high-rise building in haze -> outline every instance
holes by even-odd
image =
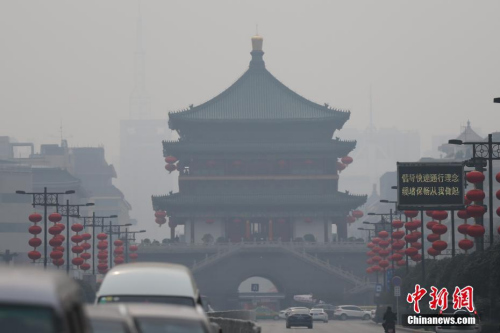
[[[148,223],[153,223],[154,217],[151,202],[151,193],[159,193],[165,192],[165,185],[173,191],[176,184],[167,175],[161,153],[162,149],[162,140],[169,139],[170,133],[166,119],[151,119],[151,113],[150,100],[146,90],[145,77],[145,53],[142,41],[142,23],[140,13],[137,22],[137,41],[134,64],[134,87],[130,97],[129,119],[121,120],[120,125],[120,160],[119,171],[120,186],[132,207],[131,217],[137,220],[140,227],[146,227]]]

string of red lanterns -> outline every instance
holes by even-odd
[[[39,259],[41,258],[41,253],[35,249],[38,247],[42,244],[42,239],[36,236],[42,232],[42,228],[36,224],[43,220],[41,215],[37,213],[34,213],[29,215],[29,221],[33,223],[34,225],[29,227],[28,232],[34,236],[29,241],[29,245],[34,248],[33,249],[32,251],[28,252],[28,257],[34,262]]]

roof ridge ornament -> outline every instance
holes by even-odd
[[[252,59],[249,67],[252,68],[265,68],[265,63],[263,60],[263,54],[264,56],[263,47],[263,37],[257,34],[251,38],[252,48],[252,53],[251,51]]]

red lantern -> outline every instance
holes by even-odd
[[[57,246],[52,249],[55,251],[59,251],[64,253],[65,249],[65,248],[61,246]]]
[[[368,256],[374,256],[377,254],[373,251],[367,251],[366,254]]]
[[[467,206],[471,204],[472,202],[468,199],[466,195],[464,195],[464,204]]]
[[[63,241],[59,238],[53,237],[55,238],[50,239],[49,241],[49,245],[53,247],[57,247],[62,245]]]
[[[471,171],[466,174],[466,177],[467,181],[474,184],[483,182],[485,178],[484,174],[482,172],[476,171]]]
[[[372,251],[376,253],[379,253],[382,249],[383,248],[377,246],[373,248]]]
[[[466,209],[469,216],[474,217],[479,217],[483,216],[486,211],[485,207],[480,205],[471,205],[466,208]]]
[[[89,263],[84,263],[80,265],[80,269],[84,270],[85,271],[89,270],[91,267]]]
[[[500,172],[496,174],[496,181],[500,183]]]
[[[64,259],[60,258],[61,259],[56,259],[52,260],[52,262],[55,266],[59,267],[63,265],[64,265],[65,262]]]
[[[57,234],[59,235],[56,235],[52,238],[57,239],[58,239],[62,241],[63,242],[64,242],[66,238],[65,237],[65,236],[61,234]]]
[[[427,221],[426,227],[427,229],[432,230],[433,226],[434,226],[438,224],[440,224],[436,221],[429,221],[428,223]]]
[[[91,258],[91,254],[86,252],[84,254],[83,252],[80,256],[81,258],[85,260],[89,260]]]
[[[372,239],[372,241],[374,244],[378,244],[379,243],[381,239],[377,237],[376,237]]]
[[[91,248],[91,244],[86,242],[85,242],[81,244],[81,247],[85,250],[89,250]]]
[[[400,250],[404,248],[405,246],[405,242],[401,240],[398,240],[394,242],[393,241],[392,248],[396,250]]]
[[[358,210],[353,210],[355,211],[352,211],[351,215],[357,219],[358,219],[364,216],[364,213],[362,211]]]
[[[463,239],[459,241],[458,245],[461,249],[466,251],[472,249],[474,245],[474,242],[468,239]]]
[[[419,223],[414,223],[418,220],[414,220],[416,221],[412,221],[405,223],[405,229],[410,230],[410,231],[415,230],[419,228]]]
[[[168,156],[166,157],[165,158],[165,162],[169,164],[172,164],[178,161],[178,159],[176,157],[172,156]]]
[[[427,240],[430,242],[432,242],[436,241],[440,239],[440,235],[438,234],[436,234],[432,233],[427,236]]]
[[[346,165],[348,165],[352,163],[353,162],[353,158],[349,156],[346,156],[341,158],[341,162]]]
[[[485,198],[485,194],[483,190],[479,189],[471,189],[473,190],[469,190],[466,194],[466,197],[471,201],[481,201]]]
[[[352,223],[356,221],[355,217],[349,215],[346,219],[348,223]]]
[[[83,241],[83,239],[81,235],[75,235],[71,236],[71,241],[74,243],[79,243]]]
[[[138,246],[136,245],[131,245],[129,248],[130,251],[133,252],[137,251],[138,250]]]
[[[392,255],[392,260],[397,261],[401,260],[404,257],[400,254],[396,253]]]
[[[441,254],[441,252],[432,247],[430,247],[427,251],[429,255],[433,256],[434,257],[435,257]]]
[[[438,210],[432,212],[432,218],[439,221],[444,220],[448,217],[448,213],[446,211]]]
[[[175,228],[177,225],[177,223],[173,220],[171,218],[168,224],[169,227],[171,228]]]
[[[48,229],[49,234],[54,235],[60,234],[62,231],[61,229],[56,226],[53,226]]]
[[[388,247],[389,247],[390,243],[390,240],[383,240],[381,241],[380,241],[378,245],[380,246],[378,247],[384,248],[384,249]]]
[[[441,235],[445,234],[447,231],[447,226],[442,224],[437,224],[433,226],[432,231],[432,232],[436,234]]]
[[[411,233],[407,235],[404,238],[407,243],[411,243],[415,242],[420,238],[415,234]]]
[[[463,224],[459,225],[457,229],[459,233],[464,234],[464,235],[467,234],[467,231],[470,226],[469,224]]]
[[[499,217],[500,215],[500,207],[498,207],[496,211],[496,213]]]
[[[85,260],[80,257],[76,257],[72,259],[72,264],[76,266],[79,266],[83,264]]]
[[[122,255],[124,252],[122,248],[120,247],[119,247],[115,249],[114,252],[115,255]]]
[[[118,247],[123,245],[123,241],[118,239],[114,241],[113,244]]]
[[[368,274],[372,274],[373,272],[372,268],[370,267],[366,269],[366,273]]]
[[[432,248],[434,248],[436,250],[441,252],[442,251],[446,249],[448,245],[447,242],[446,242],[442,240],[438,240],[432,243]]]
[[[421,254],[417,254],[413,256],[412,255],[411,259],[416,262],[418,262],[422,260],[422,256]]]
[[[417,240],[421,238],[422,237],[422,233],[419,231],[414,231],[410,234],[414,235],[414,236]]]
[[[457,212],[457,216],[461,219],[465,219],[469,218],[469,216],[466,210],[460,210]]]
[[[55,226],[59,228],[60,228],[61,232],[65,230],[65,225],[61,223],[58,223],[53,226]]]
[[[413,242],[415,243],[411,243],[411,247],[415,248],[419,250],[422,248],[422,244],[419,242]]]
[[[35,226],[30,226],[28,230],[30,234],[37,235],[41,233],[42,232],[42,228],[40,226],[34,225]]]
[[[375,262],[378,262],[382,260],[383,259],[379,256],[375,256],[371,259]]]
[[[483,236],[485,232],[485,228],[483,226],[476,224],[474,225],[470,225],[468,229],[467,230],[467,234],[472,237],[481,237]]]
[[[155,217],[158,218],[162,218],[166,217],[167,214],[166,211],[162,211],[160,210],[155,212]]]
[[[31,238],[29,241],[29,245],[32,247],[38,247],[42,244],[42,240],[39,238]]]
[[[418,216],[418,211],[417,211],[408,210],[404,211],[405,216],[407,216],[409,218],[413,218]]]
[[[389,235],[389,233],[387,231],[383,230],[378,233],[378,237],[379,237],[383,239],[387,238]]]
[[[107,239],[108,235],[107,237],[107,234],[103,233],[99,233],[97,236],[97,239],[102,241]],[[83,234],[82,237],[83,239]]]
[[[92,237],[93,236],[89,233],[84,233],[81,235],[83,240],[86,241],[90,240]]]
[[[76,223],[71,226],[71,230],[75,232],[81,232],[84,228],[82,224]]]
[[[281,224],[282,225],[286,223],[286,220],[282,218],[277,220],[278,224]]]
[[[168,173],[170,173],[176,170],[177,168],[175,164],[166,164],[165,167],[166,170],[170,172]]]
[[[129,255],[130,259],[135,260],[138,258],[138,254],[136,253],[130,253]]]
[[[108,265],[103,263],[101,263],[97,265],[97,267],[100,272],[104,271],[108,269]]]
[[[418,250],[416,248],[410,247],[406,249],[405,252],[406,255],[412,257],[416,255],[417,253],[418,255]]]
[[[162,217],[163,218],[156,218],[155,221],[157,224],[161,226],[162,225],[166,223],[166,218]]]
[[[346,167],[346,165],[342,163],[338,162],[337,163],[337,170],[339,171],[343,171]]]
[[[397,260],[397,265],[401,267],[401,266],[405,266],[406,264],[406,260],[399,260],[398,262]]]
[[[403,221],[399,220],[393,220],[392,224],[393,228],[394,228],[398,229],[403,227],[404,225]]]
[[[108,254],[100,252],[99,254],[98,252],[97,258],[100,260],[107,260],[108,258]]]
[[[390,250],[386,249],[382,249],[379,253],[380,256],[384,258],[386,257],[390,254]]]
[[[79,246],[73,246],[72,248],[72,252],[76,254],[82,253],[84,251],[83,247]]]
[[[399,231],[395,231],[392,233],[392,237],[395,239],[401,239],[405,236],[405,232],[401,230],[397,230]]]
[[[29,221],[33,223],[37,223],[41,221],[42,220],[42,216],[41,215],[37,213],[34,213],[29,215]]]
[[[48,218],[50,222],[56,223],[61,221],[62,217],[61,214],[57,213],[53,213],[51,214],[50,214]]]
[[[233,218],[233,223],[237,224],[241,223],[241,220],[237,218],[235,218],[234,220]]]
[[[124,259],[121,257],[117,257],[114,259],[114,263],[117,265],[122,264],[124,263]]]
[[[372,259],[370,258],[371,259],[367,259],[366,262],[367,264],[372,265],[374,263]]]
[[[50,258],[53,259],[59,259],[63,257],[63,252],[57,251],[54,251],[50,252]]]
[[[97,247],[99,250],[103,250],[107,249],[108,245],[108,242],[106,241],[99,241],[97,245]]]
[[[309,223],[308,224],[313,222],[312,218],[305,218],[304,221],[305,223]]]
[[[208,224],[212,224],[216,221],[213,219],[207,219],[206,222]]]
[[[385,260],[381,260],[378,264],[379,264],[379,266],[383,268],[387,268],[389,265],[389,261]]]
[[[34,261],[40,259],[41,257],[41,253],[38,251],[31,251],[29,252],[28,253],[28,257],[32,260]]]

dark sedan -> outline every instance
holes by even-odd
[[[313,327],[313,319],[311,315],[310,314],[300,313],[292,313],[287,317],[286,322],[286,328],[297,327],[307,327],[310,329],[314,328]]]

